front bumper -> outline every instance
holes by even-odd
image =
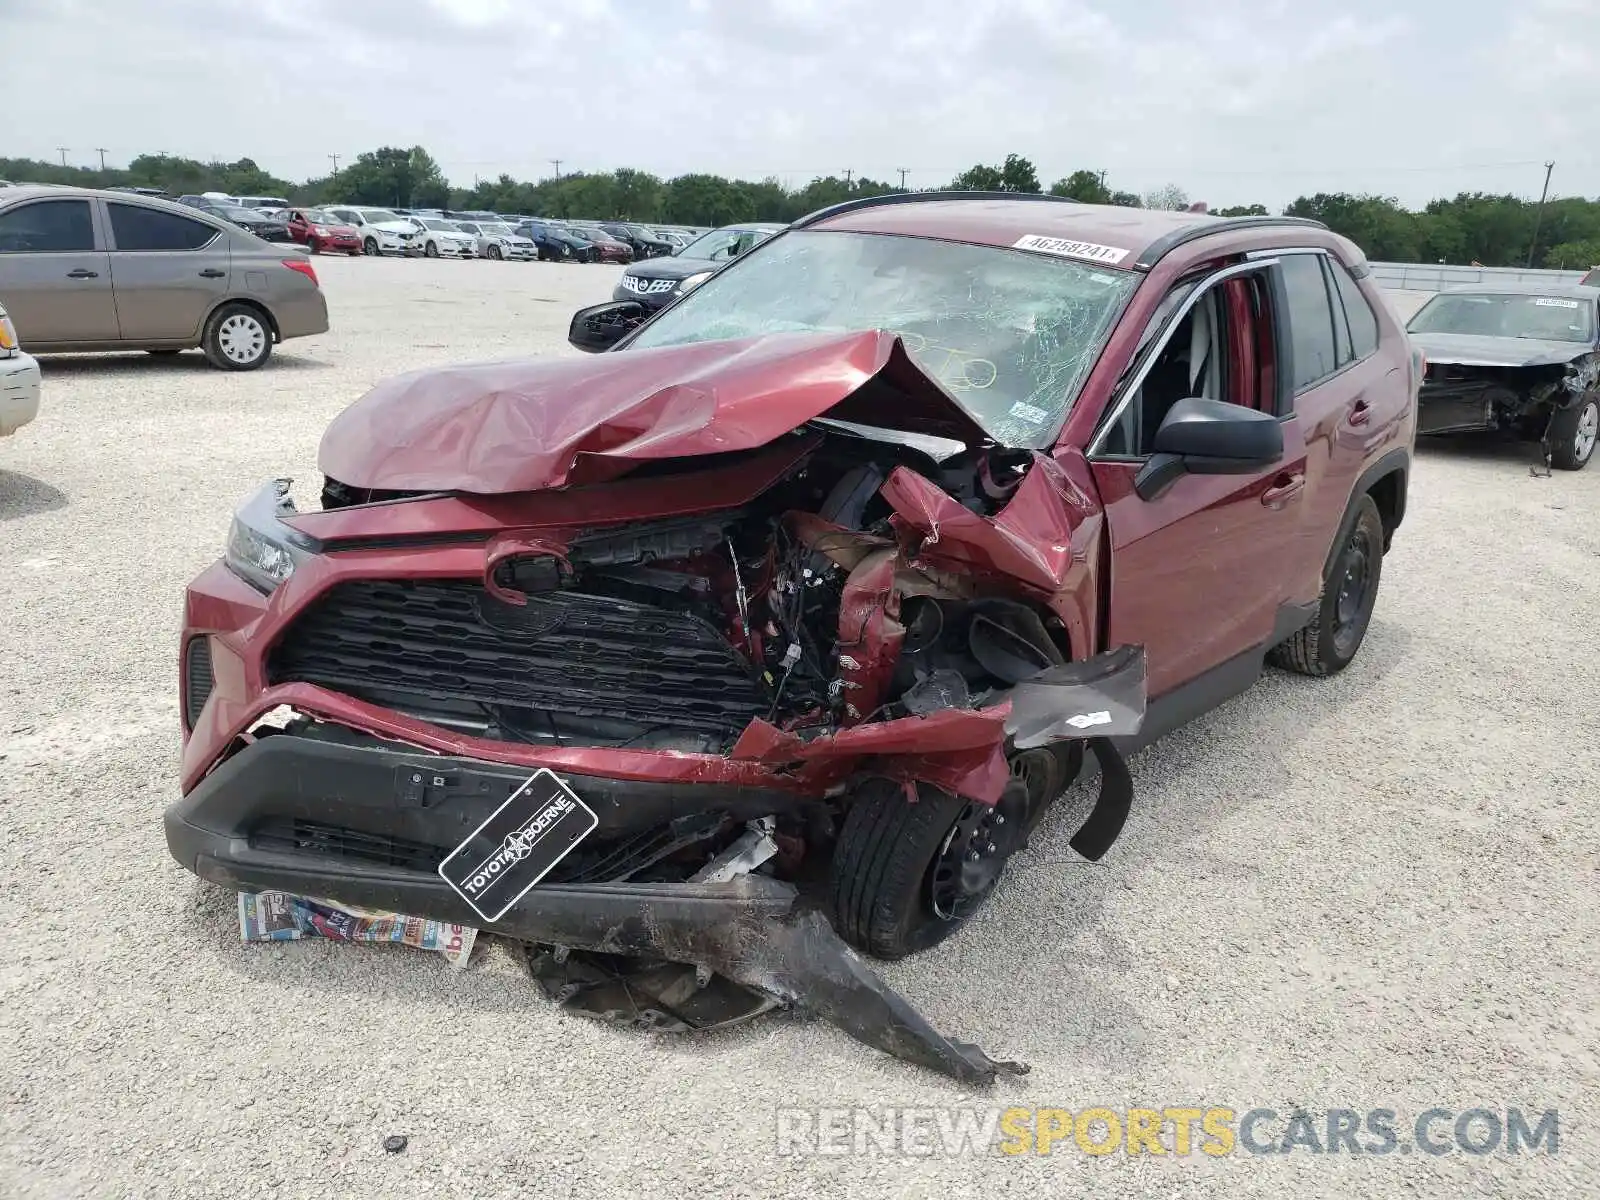
[[[39,365],[35,359],[26,353],[19,352],[11,357],[0,360],[0,436],[10,435],[36,418],[39,409],[41,389],[41,374]]]
[[[636,292],[623,286],[620,281],[613,291],[613,301],[631,301],[639,303],[649,312],[654,312],[664,307],[677,297],[676,281],[673,281],[673,288],[654,292]]]
[[[256,741],[224,762],[164,814],[169,851],[181,865],[208,880],[242,892],[276,890],[472,926],[483,922],[439,877],[399,848],[384,862],[372,840],[307,836],[308,849],[280,836],[264,843],[257,830],[264,811],[412,830],[445,830],[460,841],[522,781],[502,767],[386,747],[341,745],[286,732]],[[694,965],[831,1021],[859,1041],[970,1083],[992,1082],[998,1074],[1026,1071],[1021,1064],[993,1061],[977,1047],[946,1039],[881,980],[787,884],[765,876],[748,875],[721,884],[544,883],[534,888],[492,925],[495,932],[523,941],[609,955],[641,956]],[[656,803],[692,806],[721,790],[689,785],[620,785],[615,781],[568,777],[602,817],[602,825],[637,804],[600,788],[654,789]],[[333,851],[359,843],[368,852],[365,862]]]

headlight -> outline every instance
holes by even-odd
[[[679,294],[683,294],[696,287],[710,277],[713,272],[707,271],[689,276],[680,281],[675,290]]]
[[[14,357],[19,346],[19,343],[12,320],[0,311],[0,358],[9,358]]]
[[[289,495],[290,479],[278,479],[260,489],[236,509],[230,529],[224,556],[226,564],[235,574],[268,594],[292,574],[299,560],[310,552],[310,542],[280,519],[297,511]]]

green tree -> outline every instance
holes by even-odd
[[[423,147],[409,148],[384,147],[361,154],[337,175],[340,198],[352,203],[388,206],[426,208],[442,208],[450,203],[450,191],[439,165]]]
[[[1038,194],[1042,191],[1034,165],[1028,159],[1009,153],[1000,168],[978,164],[957,176],[950,184],[951,190],[968,190],[995,191]]]
[[[1587,270],[1600,264],[1600,239],[1566,242],[1550,247],[1543,256],[1542,265],[1547,268],[1570,270]]]
[[[1217,211],[1215,215],[1223,217],[1258,216],[1268,215],[1268,209],[1263,205],[1255,204],[1240,206],[1232,206]]]
[[[1102,173],[1088,170],[1079,170],[1052,184],[1049,189],[1049,194],[1074,199],[1085,203],[1112,204],[1112,192],[1104,185]]]

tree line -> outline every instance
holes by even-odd
[[[248,158],[210,163],[172,155],[140,155],[124,168],[67,167],[38,160],[0,158],[0,179],[93,187],[130,186],[160,187],[175,195],[216,190],[236,195],[276,195],[301,204],[347,203],[420,208],[483,209],[566,218],[610,219],[711,226],[754,220],[787,222],[833,203],[908,190],[866,177],[818,177],[795,189],[773,178],[753,182],[694,172],[667,179],[636,169],[570,173],[527,182],[504,174],[468,189],[450,186],[435,158],[422,147],[385,147],[361,154],[334,174],[297,182],[277,178]],[[1432,201],[1420,210],[1409,210],[1393,198],[1371,194],[1321,193],[1296,199],[1283,213],[1316,219],[1358,243],[1372,260],[1508,266],[1535,265],[1571,269],[1600,264],[1600,202],[1579,197],[1553,199],[1543,206],[1516,196],[1472,192]],[[952,188],[1051,194],[1093,203],[1181,210],[1192,207],[1184,188],[1172,183],[1141,195],[1108,185],[1104,172],[1078,170],[1044,187],[1031,160],[1011,153],[999,164],[976,164],[945,185]],[[1267,206],[1255,204],[1215,210],[1218,216],[1268,215]]]

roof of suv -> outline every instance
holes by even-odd
[[[818,211],[795,222],[794,227],[919,236],[1010,248],[1029,235],[1085,243],[1124,252],[1115,258],[1105,257],[1106,264],[1145,268],[1174,246],[1209,232],[1254,225],[1326,228],[1323,223],[1290,217],[1221,218],[1213,215],[1082,203],[1062,198],[1031,194],[945,192],[894,194],[849,202]]]

